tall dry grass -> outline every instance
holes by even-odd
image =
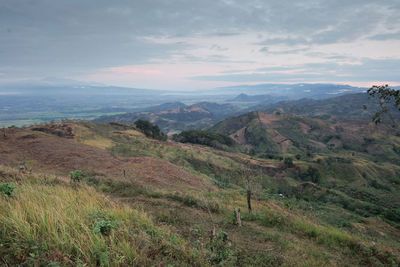
[[[70,185],[68,181],[61,180],[54,177],[42,177],[33,175],[23,177],[21,181],[15,181],[16,189],[12,197],[0,196],[0,258],[5,263],[11,265],[24,263],[30,265],[54,264],[71,265],[130,266],[135,265],[146,266],[161,262],[187,265],[192,264],[201,264],[203,260],[198,252],[189,247],[185,240],[174,234],[167,228],[161,228],[154,225],[149,217],[142,211],[115,203],[90,187],[82,184],[75,186]],[[96,225],[103,222],[110,222],[113,226],[107,234],[95,233],[94,229]],[[6,172],[3,167],[2,173]]]

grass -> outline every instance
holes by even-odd
[[[0,258],[8,264],[45,265],[49,264],[72,265],[97,265],[101,266],[132,265],[146,266],[159,262],[189,265],[198,265],[206,261],[196,249],[191,248],[185,240],[173,233],[166,227],[156,227],[144,211],[115,203],[94,189],[83,184],[74,186],[63,180],[56,177],[26,176],[14,184],[16,188],[14,197],[0,198]],[[104,225],[104,221],[112,222],[115,226],[106,234],[96,233],[95,229],[100,225]]]
[[[293,153],[280,156],[295,158],[293,168],[285,168],[281,160],[265,160],[238,153],[229,153],[202,146],[178,144],[171,142],[161,142],[149,139],[128,126],[81,122],[75,129],[76,138],[79,142],[110,151],[117,156],[158,158],[157,162],[167,161],[209,181],[208,186],[197,190],[179,183],[171,187],[148,183],[132,175],[122,180],[116,173],[82,168],[84,175],[81,183],[71,184],[68,179],[42,175],[25,175],[4,167],[0,169],[1,184],[8,183],[17,186],[11,197],[2,197],[0,204],[0,226],[7,225],[0,238],[0,260],[6,259],[10,263],[31,265],[48,264],[54,262],[66,265],[80,264],[95,265],[137,265],[152,266],[160,263],[178,265],[271,266],[396,266],[399,262],[400,249],[398,228],[387,218],[396,218],[396,213],[385,215],[373,212],[380,208],[382,212],[397,207],[399,185],[396,181],[398,167],[389,162],[373,162],[369,156],[341,151],[304,155],[297,159]],[[306,171],[309,165],[321,171],[321,179],[317,184],[299,179],[299,174]],[[213,227],[228,234],[226,242],[210,242],[210,231]],[[253,214],[247,214],[246,191],[246,178],[249,178],[252,194]],[[243,227],[235,225],[232,215],[234,208],[241,208]]]

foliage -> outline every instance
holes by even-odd
[[[101,219],[97,221],[93,229],[93,232],[96,233],[100,233],[104,235],[108,235],[111,231],[112,229],[117,228],[117,226],[114,221],[109,220]]]
[[[391,88],[387,85],[374,85],[366,92],[372,97],[377,97],[379,101],[380,110],[375,113],[373,117],[373,121],[378,124],[378,123],[382,122],[383,116],[384,114],[388,114],[393,124],[395,124],[395,119],[390,110],[392,106],[396,109],[400,111],[400,90],[398,90]],[[366,106],[363,108],[367,108]]]
[[[229,240],[228,239],[228,233],[224,231],[220,230],[214,238],[210,241],[209,248],[211,252],[211,259],[212,263],[217,264],[227,264],[228,260],[232,256],[233,252],[231,248],[231,244]]]
[[[245,128],[244,135],[245,138],[247,143],[253,146],[254,150],[259,153],[279,153],[280,149],[279,145],[275,142],[273,140],[266,130],[266,128],[256,120],[254,120]]]
[[[167,135],[161,131],[159,127],[156,125],[154,125],[150,122],[146,120],[142,120],[138,119],[140,120],[135,121],[134,126],[135,124],[136,128],[146,135],[148,137],[155,139],[164,141],[167,140]]]
[[[178,142],[184,143],[188,143],[199,144],[221,149],[234,146],[237,144],[233,139],[226,135],[206,130],[186,130],[188,131],[183,131],[179,134],[173,136],[173,139]]]
[[[83,171],[81,170],[75,170],[70,172],[70,177],[73,182],[78,182],[78,183],[83,179],[84,175]]]
[[[285,168],[293,168],[294,166],[293,159],[291,158],[284,158],[284,164]]]
[[[305,173],[302,174],[303,180],[308,180],[313,182],[314,183],[318,183],[320,181],[321,177],[321,175],[318,169],[311,166],[308,166],[308,167]]]
[[[6,196],[12,196],[12,194],[14,190],[16,187],[14,185],[7,183],[3,183],[5,184],[0,184],[0,192]]]

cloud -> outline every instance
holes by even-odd
[[[302,82],[327,81],[330,82],[341,82],[345,81],[352,82],[366,82],[371,81],[371,77],[374,77],[374,81],[391,81],[397,84],[399,82],[398,73],[400,73],[400,60],[385,59],[381,60],[373,60],[367,59],[358,64],[317,63],[313,63],[301,65],[295,67],[271,68],[266,68],[258,69],[257,72],[249,73],[239,73],[202,76],[198,76],[190,77],[194,80],[207,81],[226,81],[243,83],[248,82],[279,82],[283,81]]]
[[[270,66],[297,69],[314,63],[331,64],[334,69],[343,72],[365,68],[370,78],[389,77],[399,80],[394,74],[388,74],[393,67],[389,58],[396,60],[400,58],[400,33],[399,0],[393,0],[309,0],[295,1],[289,0],[273,1],[205,0],[201,1],[163,0],[136,1],[80,0],[57,1],[49,0],[27,1],[20,0],[12,1],[0,0],[0,59],[1,81],[53,76],[62,78],[93,77],[107,69],[111,70],[123,66],[143,66],[136,71],[153,70],[152,65],[164,64],[165,68],[180,70],[189,62],[192,67],[198,64],[209,66],[196,76],[230,80],[223,75],[241,69],[241,76],[232,75],[231,80],[293,79],[309,80],[327,78],[335,79],[330,69],[321,67],[317,72],[291,73],[259,73],[259,69]],[[175,87],[193,80],[193,76],[183,77],[176,73]],[[357,69],[342,64],[357,61],[361,66]],[[380,66],[375,73],[371,61]],[[366,79],[361,75],[353,74],[353,78]],[[118,78],[109,81],[118,84]],[[217,69],[219,73],[206,72]],[[138,80],[129,80],[130,84]]]

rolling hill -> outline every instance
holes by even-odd
[[[356,127],[349,124],[343,124],[342,141],[353,131],[362,133],[375,139],[364,141],[374,143],[384,149],[393,160],[384,160],[374,147],[363,152],[338,147],[332,150],[324,148],[296,157],[292,150],[301,150],[302,146],[290,145],[286,151],[271,159],[218,150],[204,146],[149,139],[130,125],[93,122],[64,122],[64,123],[36,125],[29,128],[7,128],[5,136],[0,136],[0,162],[1,192],[6,192],[4,184],[15,187],[10,196],[3,194],[0,198],[0,260],[7,265],[43,265],[68,266],[85,265],[116,266],[120,265],[235,266],[395,266],[400,264],[400,214],[400,191],[398,154],[389,153],[389,145],[400,145],[396,130],[387,132],[383,141],[381,135],[384,131],[363,124]],[[282,121],[289,120],[290,125],[320,125],[320,129],[303,127],[307,140],[299,144],[307,144],[316,138],[325,137],[325,129],[331,129],[335,124],[299,117],[251,113],[218,123],[216,128],[232,133],[260,119],[268,128],[278,124],[277,131],[287,138],[295,139],[298,127],[281,126]],[[251,190],[252,212],[247,211],[246,188]],[[237,225],[233,210],[241,209],[242,226]],[[70,179],[71,172],[78,174],[78,181]],[[292,158],[291,164],[282,158]]]
[[[307,117],[319,118],[325,120],[330,119],[332,120],[339,119],[365,120],[370,121],[373,116],[379,109],[379,104],[377,100],[369,97],[367,93],[360,93],[356,94],[347,94],[347,95],[318,100],[312,99],[303,99],[291,101],[285,101],[269,105],[260,105],[253,108],[267,113],[282,113],[295,114]],[[392,108],[390,110],[395,117],[400,118],[399,112]],[[365,104],[369,108],[363,109]],[[386,116],[385,121],[389,121]]]
[[[398,162],[397,148],[399,145],[397,138],[387,138],[388,135],[396,137],[400,136],[400,130],[391,126],[386,124],[376,125],[369,121],[341,120],[330,121],[287,114],[268,114],[261,112],[251,112],[235,117],[229,118],[218,123],[209,129],[216,132],[228,134],[240,144],[246,147],[254,153],[261,154],[275,154],[290,153],[294,154],[319,153],[332,153],[349,151],[377,156],[382,160],[393,160]]]
[[[236,114],[240,111],[240,108],[231,104],[220,104],[208,102],[202,102],[191,105],[186,105],[180,102],[176,102],[172,103],[168,103],[152,107],[144,111],[140,112],[129,113],[110,116],[102,116],[94,121],[103,122],[111,121],[125,123],[132,123],[139,119],[147,120],[158,125],[161,129],[169,134],[189,129],[195,129],[208,128],[220,120]]]
[[[246,85],[241,85],[225,87],[222,87],[214,89],[214,93],[225,94],[232,94],[237,95],[243,93],[249,95],[270,95],[274,97],[284,97],[288,99],[293,100],[304,98],[320,99],[329,98],[333,96],[337,96],[355,93],[365,92],[367,88],[356,87],[347,85],[333,84],[310,84],[301,83],[297,84],[268,84]]]

